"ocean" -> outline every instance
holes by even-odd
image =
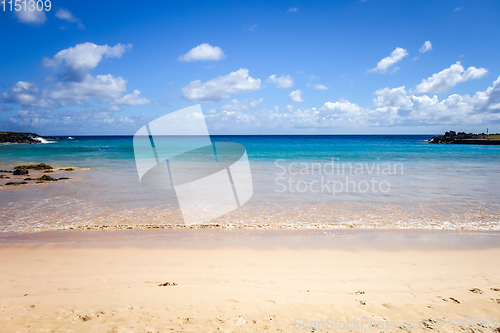
[[[247,228],[260,229],[333,229],[344,228],[482,230],[499,230],[500,212],[500,147],[473,145],[444,145],[428,144],[429,135],[310,135],[282,136],[211,136],[212,142],[238,142],[246,148],[253,182],[253,195],[250,200],[237,209],[207,223],[187,227]],[[0,172],[11,179],[0,179],[0,232],[26,232],[50,230],[89,229],[185,228],[175,190],[151,189],[141,185],[136,168],[132,136],[76,136],[72,139],[50,140],[42,144],[0,144],[0,169],[13,169],[16,165],[28,163],[45,163],[55,167],[54,177],[68,176],[70,180],[38,184],[33,181],[21,186],[5,186],[14,176]],[[75,171],[57,170],[72,167]]]

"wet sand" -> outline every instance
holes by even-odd
[[[79,231],[25,234],[1,234],[0,242],[0,321],[3,332],[217,332],[299,331],[358,332],[406,332],[421,331],[450,332],[462,331],[457,325],[486,325],[485,319],[491,323],[500,318],[500,236],[495,233],[471,233],[391,231],[382,232],[334,230],[298,231],[230,231],[216,230],[150,231],[130,230],[126,231]],[[496,332],[492,327],[481,327],[477,332]],[[355,325],[351,331],[341,325]]]

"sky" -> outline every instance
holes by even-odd
[[[18,11],[0,3],[0,123],[0,130],[34,132],[44,135],[131,135],[152,120],[185,107],[201,104],[210,134],[439,134],[449,130],[472,132],[500,132],[500,0],[447,0],[259,1],[164,1],[152,2],[51,0],[39,3],[39,9],[31,10],[29,4]]]

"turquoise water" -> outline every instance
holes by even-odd
[[[430,135],[346,135],[342,136],[212,136],[212,142],[224,141],[237,142],[245,146],[251,166],[254,190],[253,198],[239,209],[217,219],[213,223],[234,227],[396,228],[492,230],[499,230],[500,195],[496,189],[500,188],[500,147],[468,145],[433,145],[426,142]],[[132,136],[115,137],[76,137],[72,140],[58,140],[39,145],[17,144],[0,144],[0,169],[11,169],[21,163],[48,163],[56,168],[75,167],[73,172],[57,171],[57,176],[70,176],[71,180],[47,184],[31,184],[15,187],[0,186],[0,231],[27,231],[95,227],[123,228],[132,227],[161,227],[172,224],[182,224],[182,218],[174,190],[151,190],[141,186],[135,166]],[[0,184],[5,184],[8,180],[0,178]]]

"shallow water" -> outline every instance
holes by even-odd
[[[500,147],[465,145],[432,145],[425,142],[430,136],[371,136],[213,136],[212,141],[230,141],[242,143],[246,148],[252,172],[254,196],[242,207],[210,222],[210,224],[233,228],[392,228],[471,230],[500,230],[500,194],[496,189],[500,188]],[[141,185],[136,171],[132,141],[132,137],[75,137],[75,140],[61,140],[39,145],[18,144],[0,145],[0,169],[11,169],[21,163],[46,163],[56,167],[77,167],[73,172],[57,171],[56,176],[70,176],[71,180],[53,183],[21,185],[16,187],[0,186],[0,231],[30,231],[97,228],[111,229],[185,227],[174,190],[152,190]],[[5,184],[9,179],[0,179],[0,184]]]

